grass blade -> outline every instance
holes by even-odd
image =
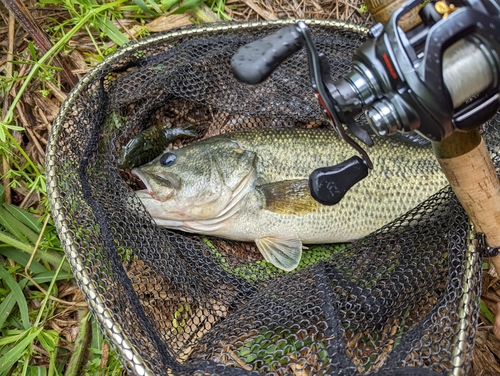
[[[45,272],[34,275],[32,278],[35,282],[39,284],[51,282],[54,279],[55,273],[54,271],[45,271]],[[57,275],[55,279],[57,281],[66,281],[73,277],[70,275],[69,277],[66,273],[62,273],[58,275]],[[29,285],[33,284],[29,282],[28,285]]]
[[[158,16],[158,15],[161,11],[158,7],[156,3],[152,2],[149,3],[152,4],[156,11],[153,11],[150,9],[148,7],[142,0],[133,0],[135,4],[139,6],[143,12],[144,11],[147,14],[154,16]]]
[[[29,318],[28,310],[28,306],[24,295],[21,288],[17,282],[4,267],[0,265],[0,279],[4,280],[12,292],[17,303],[20,311],[22,321],[25,329],[27,329],[31,326]]]
[[[0,230],[0,242],[5,243],[13,247],[21,250],[30,254],[33,253],[33,247],[30,245],[16,239],[11,236],[13,235],[4,232]]]
[[[45,292],[45,297],[42,302],[34,325],[38,326],[41,321],[44,314],[49,314],[46,312],[44,312],[46,306],[53,291],[55,284],[60,273],[63,268],[64,265],[67,265],[65,258],[63,258],[55,271],[52,279],[46,293]]]
[[[181,0],[163,0],[162,3],[163,9],[168,10],[174,9],[173,8],[178,6]]]
[[[31,255],[34,251],[34,247],[30,245],[17,240],[10,235],[4,232],[0,231],[0,241]],[[45,251],[38,250],[37,254],[37,258],[44,260],[54,265],[58,265],[64,257],[62,255],[54,251],[49,250]],[[70,269],[68,264],[66,262],[62,270],[67,271]]]
[[[203,1],[204,0],[185,0],[181,2],[180,7],[173,12],[171,13],[174,14],[181,14],[187,11],[188,10],[193,9],[200,5]]]
[[[11,234],[17,238],[22,241],[28,242],[29,241],[34,244],[38,241],[39,234],[37,234],[28,227],[22,223],[11,214],[7,210],[0,206],[0,224],[6,228]]]
[[[43,226],[39,222],[38,218],[37,218],[27,211],[18,207],[18,206],[11,204],[4,203],[3,206],[6,210],[22,223],[27,226],[35,232],[39,234],[41,231]]]
[[[19,359],[24,353],[26,349],[33,341],[43,329],[42,327],[38,328],[33,327],[25,332],[26,333],[25,338],[20,341],[11,349],[5,354],[4,354],[0,360],[0,372],[5,372],[10,370],[11,368]]]
[[[19,341],[25,336],[27,331],[23,330],[12,329],[10,330],[6,330],[5,335],[4,337],[0,338],[0,347],[2,347],[8,344],[10,344],[15,343]]]
[[[46,376],[47,374],[47,368],[43,366],[28,366],[27,371],[27,376]]]
[[[147,0],[147,1],[157,13],[161,13],[161,10],[157,3],[153,0]],[[138,0],[141,1],[143,0]]]
[[[15,218],[8,213],[3,207],[0,207],[0,226],[4,227],[10,235],[14,236],[16,239],[24,244],[29,244],[28,240],[17,227],[16,224],[19,223]]]
[[[96,18],[99,20],[99,23],[96,22],[100,30],[106,34],[112,41],[121,46],[122,45],[129,42],[128,38],[124,35],[118,29],[111,21],[111,20],[104,16],[100,16]]]
[[[20,265],[24,267],[26,266],[30,259],[29,255],[20,251],[13,247],[0,247],[0,253],[6,257],[14,261]],[[36,274],[40,273],[47,272],[47,268],[46,268],[37,261],[33,260],[32,261],[29,269],[32,273]]]
[[[2,329],[6,321],[15,305],[16,301],[14,295],[14,293],[10,292],[5,298],[0,305],[0,330]]]
[[[0,329],[2,329],[5,323],[16,303],[15,294],[11,291],[5,298],[0,305]],[[19,281],[19,286],[22,290],[26,285],[28,279],[24,279],[20,282]]]
[[[60,339],[59,333],[55,330],[50,330],[44,329],[37,337],[37,338],[40,343],[40,344],[49,354],[54,352],[57,347],[58,344]]]
[[[485,318],[491,322],[492,325],[495,321],[495,317],[494,316],[483,301],[481,299],[480,304],[480,310],[481,314],[483,314]]]
[[[198,21],[203,22],[219,22],[222,20],[204,3],[200,3],[200,5],[194,8],[187,10],[187,13],[191,15],[193,17]]]
[[[61,375],[57,370],[58,355],[59,349],[57,346],[52,354],[51,352],[49,367],[48,370],[48,376],[56,376]]]
[[[103,334],[96,321],[94,319],[92,322],[92,346],[90,346],[94,349],[102,350],[102,344],[104,340]]]

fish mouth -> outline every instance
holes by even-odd
[[[137,178],[139,179],[140,183],[142,186],[141,188],[145,188],[151,196],[153,193],[153,191],[148,181],[145,177],[143,173],[137,168],[133,168],[131,171],[131,174]]]
[[[145,172],[138,168],[133,168],[131,171],[132,175],[138,178],[145,187],[144,193],[146,189],[150,196],[159,201],[164,202],[173,196],[175,191],[181,186],[179,180],[174,177],[167,174],[153,173]],[[154,190],[152,182],[156,187],[160,187],[160,190],[157,192]]]

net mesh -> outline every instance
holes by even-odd
[[[307,375],[339,374],[430,375],[437,373],[467,374],[477,325],[482,260],[468,240],[469,229],[467,216],[448,187],[402,217],[361,240],[345,246],[326,245],[304,252],[304,260],[296,271],[288,273],[267,267],[253,244],[234,242],[171,231],[157,227],[133,192],[136,183],[128,171],[116,167],[120,148],[141,130],[159,123],[183,124],[194,121],[200,138],[235,130],[269,127],[316,127],[324,121],[310,84],[305,50],[285,61],[264,84],[251,87],[237,83],[230,70],[230,59],[239,47],[279,29],[286,21],[271,23],[231,24],[183,29],[129,44],[103,62],[81,81],[63,105],[54,125],[47,154],[47,177],[54,220],[76,279],[96,319],[131,374],[180,375],[205,374],[229,375],[246,374]],[[307,21],[318,50],[328,56],[334,81],[350,71],[352,54],[365,38],[364,28],[333,21]]]

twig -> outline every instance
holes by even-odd
[[[21,1],[17,0],[2,0],[7,9],[14,15],[22,26],[30,35],[35,41],[38,46],[43,52],[45,54],[53,47],[50,39],[42,28],[38,25],[29,11]],[[73,74],[66,60],[56,53],[53,61],[56,66],[63,68],[61,72],[64,81],[69,84],[72,89],[78,82],[78,78]]]
[[[25,74],[31,66],[29,63],[31,60],[31,56],[28,56],[25,60],[25,64],[21,65],[21,66],[18,72],[18,78],[23,78]],[[17,94],[17,89],[21,84],[21,80],[16,80],[13,85],[10,94],[14,98]]]
[[[100,366],[101,370],[104,370],[107,363],[108,363],[109,357],[109,346],[107,342],[105,341],[102,342],[101,359]]]
[[[41,108],[37,106],[36,108],[37,108],[38,115],[39,115],[43,122],[43,124],[47,130],[48,133],[50,133],[51,128],[51,124],[45,115],[45,114]],[[42,139],[42,141],[44,144],[45,146],[48,143],[46,139]]]
[[[64,102],[67,96],[64,92],[63,92],[56,86],[51,82],[48,79],[45,83],[49,88],[57,99],[61,102]]]
[[[10,14],[8,25],[8,35],[9,45],[7,55],[7,62],[5,68],[7,77],[12,78],[13,65],[11,61],[13,57],[14,48],[15,40],[15,21],[14,17]],[[7,204],[12,202],[12,194],[10,186],[10,180],[7,176],[3,176],[2,183],[4,187],[4,200]],[[9,163],[6,157],[4,157],[2,163],[2,168],[5,175],[10,169]],[[6,94],[4,99],[3,108],[3,113],[7,113],[9,106],[9,94]]]
[[[118,24],[125,32],[131,39],[132,40],[138,40],[135,37],[135,35],[131,33],[129,29],[121,22],[119,18],[116,18],[116,21]]]
[[[87,67],[89,68],[85,68],[75,69],[71,71],[75,74],[85,74],[92,70],[92,67]]]
[[[24,125],[24,128],[28,133],[32,142],[34,142],[35,146],[43,160],[45,153],[43,149],[39,143],[36,135],[31,129],[34,125],[35,124],[31,124],[30,120],[27,116],[24,111],[24,106],[25,105],[18,101],[18,105],[16,107],[20,117],[21,121]]]
[[[253,10],[259,15],[266,20],[277,20],[277,17],[273,14],[263,9],[253,2],[253,0],[242,0],[243,4],[244,3]]]
[[[322,8],[316,1],[312,0],[311,1],[311,2],[316,9],[316,10],[320,12],[324,12],[324,10]]]
[[[345,13],[347,13],[347,15],[345,19],[347,22],[355,13],[359,12],[359,8],[351,4],[347,1],[344,1],[345,7],[346,5],[346,9]],[[349,15],[349,8],[353,9],[352,10],[352,11]]]
[[[291,14],[287,8],[287,6],[289,6],[288,2],[287,1],[284,5],[283,2],[278,2],[280,3],[276,4],[277,9],[272,9],[272,13],[276,15],[280,14],[279,12],[281,11],[286,17],[280,16],[283,18],[297,18],[293,12]]]
[[[45,152],[43,148],[40,144],[38,138],[38,134],[33,131],[30,126],[29,126],[24,129],[28,132],[28,133],[30,137],[29,137],[34,144],[41,158],[39,161],[41,161],[43,164],[43,160],[45,159]]]
[[[36,191],[32,190],[28,192],[23,200],[19,205],[19,207],[24,209],[24,208],[28,207],[31,202],[30,201],[31,197],[35,194],[36,194]]]

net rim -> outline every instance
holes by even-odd
[[[61,106],[52,126],[47,146],[45,167],[47,179],[47,194],[55,226],[60,237],[62,246],[78,285],[81,290],[90,309],[119,357],[123,359],[128,369],[137,375],[151,376],[155,373],[149,368],[143,358],[130,342],[119,322],[113,319],[113,315],[102,299],[95,284],[83,265],[83,259],[74,245],[75,240],[72,234],[71,228],[66,218],[65,210],[61,200],[62,193],[59,187],[58,170],[56,155],[58,148],[59,134],[79,95],[95,78],[102,70],[131,52],[145,46],[159,42],[164,42],[181,36],[200,35],[205,33],[232,30],[251,30],[266,26],[275,26],[293,24],[300,20],[311,26],[326,28],[332,28],[364,34],[368,33],[368,27],[338,20],[298,19],[287,19],[268,21],[240,22],[230,22],[207,24],[201,26],[176,29],[128,43],[106,58],[85,75],[71,91]]]

